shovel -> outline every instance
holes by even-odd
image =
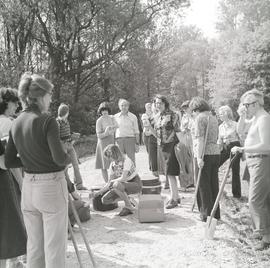
[[[214,216],[218,207],[226,182],[229,175],[230,169],[235,159],[238,157],[239,153],[238,151],[232,158],[232,153],[230,156],[230,160],[229,165],[227,169],[223,179],[217,196],[213,207],[211,213],[207,218],[205,233],[205,238],[208,239],[212,239],[214,238],[214,234],[217,222],[217,219],[214,218]]]
[[[88,242],[85,234],[83,230],[81,222],[76,209],[72,201],[72,197],[70,193],[68,196],[69,202],[71,206],[72,211],[76,221],[79,227],[79,229],[83,239],[88,253],[92,264],[92,267],[95,268],[96,266],[95,260],[94,259]],[[75,240],[70,223],[69,221],[69,227],[73,244],[75,249],[78,260],[80,267],[82,267],[82,263],[81,258],[79,254],[79,252],[76,241]]]

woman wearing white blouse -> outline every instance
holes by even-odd
[[[219,116],[222,122],[219,127],[219,134],[218,143],[221,147],[220,162],[220,167],[230,157],[230,153],[231,149],[235,146],[240,146],[239,136],[237,132],[237,122],[233,120],[233,114],[231,108],[226,105],[219,108]],[[232,165],[232,193],[235,198],[241,198],[241,193],[240,170],[240,160],[241,156],[239,154],[235,160]]]
[[[96,150],[96,161],[95,168],[97,169],[101,169],[101,171],[104,181],[107,182],[108,180],[108,173],[107,169],[109,168],[110,164],[110,160],[104,157],[103,151],[109,144],[113,144],[116,142],[115,141],[114,137],[116,128],[118,127],[116,122],[113,116],[110,115],[111,111],[110,107],[108,102],[102,102],[99,107],[97,112],[100,117],[97,119],[96,124],[96,133],[98,138]]]

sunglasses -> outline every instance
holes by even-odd
[[[246,109],[250,107],[249,106],[254,104],[258,101],[253,101],[255,102],[248,103],[244,103],[242,104]]]

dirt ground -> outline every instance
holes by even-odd
[[[91,219],[87,222],[82,224],[90,245],[97,267],[106,268],[139,267],[143,268],[150,267],[166,267],[170,268],[195,267],[203,268],[226,267],[230,268],[235,267],[270,267],[270,250],[259,253],[254,252],[252,247],[255,241],[250,238],[252,233],[246,197],[241,200],[234,200],[231,195],[231,185],[227,183],[225,193],[221,203],[221,219],[216,228],[214,240],[208,240],[204,238],[205,224],[199,220],[199,215],[197,209],[192,214],[190,210],[193,198],[193,191],[180,193],[182,200],[181,205],[175,209],[165,210],[166,216],[166,221],[161,223],[139,223],[136,213],[125,217],[117,216],[124,203],[119,202],[119,209],[107,212],[99,212],[91,210]],[[89,187],[102,184],[102,180],[99,170],[94,169],[95,161],[94,156],[82,161],[80,166],[85,185]],[[149,176],[147,154],[142,146],[140,151],[136,156],[137,166],[141,177]],[[84,267],[92,267],[91,263],[81,236],[76,227],[75,235],[83,261]],[[68,241],[67,268],[79,267],[73,244]],[[162,196],[165,203],[169,196],[168,190],[162,190]],[[247,196],[247,183],[242,183],[244,196]],[[83,199],[88,200],[86,192],[81,192]],[[224,167],[221,171],[220,179],[224,173]]]

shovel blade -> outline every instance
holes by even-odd
[[[206,239],[210,239],[210,240],[214,239],[214,234],[217,223],[217,219],[213,218],[211,219],[211,223],[210,221],[210,217],[207,217],[207,220],[205,230],[205,237]]]

